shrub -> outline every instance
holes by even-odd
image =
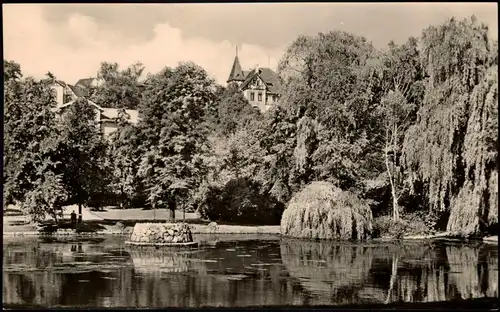
[[[374,219],[373,231],[374,237],[382,237],[401,238],[405,235],[426,235],[434,233],[435,222],[435,216],[431,215],[425,215],[422,213],[417,212],[415,213],[410,213],[403,216],[400,220],[396,222],[389,216],[382,216]]]
[[[343,191],[332,184],[328,182],[313,182],[294,195],[290,201],[287,208],[284,212],[281,221],[281,233],[288,236],[300,238],[317,239],[365,239],[371,237],[373,215],[367,203],[348,191]]]
[[[260,184],[245,178],[231,180],[223,187],[211,185],[206,188],[206,192],[199,209],[200,216],[205,219],[218,222],[223,221],[232,223],[247,224],[279,224],[284,205],[277,201],[271,196],[267,194],[259,194]]]

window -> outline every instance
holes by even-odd
[[[51,94],[54,100],[57,100],[57,96],[58,94],[57,90],[54,88],[51,89]]]
[[[64,97],[64,103],[70,102],[72,100],[72,96],[69,94],[65,94]]]
[[[262,100],[262,93],[258,93],[258,101],[261,102]]]
[[[254,93],[255,92],[250,92],[250,101],[254,101],[255,100]]]

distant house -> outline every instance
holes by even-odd
[[[62,81],[54,79],[50,85],[54,93],[57,103],[57,107],[55,108],[55,112],[61,115],[65,110],[68,107],[75,103],[78,98],[88,96],[90,88],[98,86],[98,80],[94,78],[88,78],[84,79],[80,79],[75,85],[69,85]],[[96,120],[100,128],[101,132],[104,136],[108,136],[117,129],[117,122],[119,109],[113,108],[105,108],[92,101],[87,99],[89,103],[95,108],[96,116]],[[139,118],[137,110],[125,110],[128,120],[133,124],[137,124]]]
[[[243,71],[240,64],[238,56],[236,54],[233,64],[227,83],[236,83],[239,87],[246,99],[255,107],[258,107],[263,113],[271,107],[275,105],[281,94],[282,80],[272,69],[259,67],[253,69],[249,71]]]

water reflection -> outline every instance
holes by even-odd
[[[3,299],[5,304],[29,304],[47,306],[128,307],[173,307],[289,305],[327,304],[442,301],[459,298],[498,297],[498,251],[496,246],[453,245],[440,243],[404,245],[386,244],[349,244],[270,239],[264,240],[231,241],[227,239],[205,244],[198,249],[159,249],[126,247],[121,239],[74,241],[47,241],[35,239],[24,239],[14,242],[4,241],[3,278]]]
[[[356,297],[356,290],[368,276],[371,267],[373,256],[373,248],[355,245],[349,246],[336,243],[312,242],[293,240],[284,240],[281,245],[281,257],[291,277],[298,279],[303,287],[312,297],[313,304],[334,304],[358,301]]]

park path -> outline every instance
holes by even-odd
[[[82,219],[85,221],[103,220],[105,219],[95,214],[87,207],[82,207]],[[70,215],[72,211],[76,211],[74,212],[78,214],[78,206],[76,205],[72,205],[63,208],[64,210],[64,215]]]

